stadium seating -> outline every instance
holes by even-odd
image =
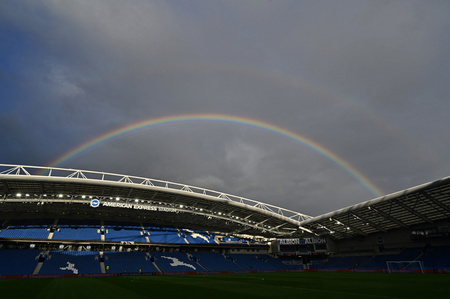
[[[38,274],[74,274],[97,273],[101,273],[98,252],[94,251],[51,251],[49,255],[45,260]]]
[[[157,268],[153,264],[149,256],[144,252],[110,252],[104,252],[104,263],[108,273],[138,273],[140,268],[142,272],[159,272]]]
[[[205,270],[193,260],[189,260],[187,253],[183,253],[171,252],[172,253],[151,252],[152,258],[162,271],[163,272],[184,272],[201,271]]]
[[[115,227],[105,227],[105,240],[108,241],[120,241],[141,242],[147,242],[144,235],[143,234],[142,229],[135,227],[136,228],[131,228],[123,229]]]
[[[205,253],[207,252],[198,252],[196,253],[192,253],[193,258],[195,262],[195,260],[209,271],[245,271],[244,268],[236,264],[230,259],[228,259],[223,255],[219,253],[211,252]]]
[[[265,254],[266,255],[254,255],[258,258],[275,267],[276,269],[281,270],[294,270],[303,269],[302,261],[301,260],[293,259],[287,258],[289,259],[275,258],[269,255]]]
[[[208,244],[215,243],[214,240],[214,236],[210,235],[204,231],[197,231],[185,229],[183,229],[182,232],[187,240],[189,244]]]
[[[275,266],[264,261],[264,260],[253,254],[230,254],[226,256],[230,257],[233,260],[239,265],[247,270],[251,270],[249,271],[255,270],[262,271],[273,270],[277,270],[279,269]]]
[[[64,240],[100,240],[101,236],[97,228],[85,227],[75,227],[77,228],[69,227],[60,227],[60,230],[55,232],[53,236],[53,239]]]
[[[176,230],[166,230],[159,228],[149,228],[145,230],[147,230],[149,238],[151,243],[163,243],[182,244],[186,244],[185,238]]]
[[[370,260],[374,256],[343,256],[341,257],[331,257],[327,259],[323,260],[313,261],[311,268],[314,269],[354,269],[359,267],[364,267],[365,263]]]
[[[365,269],[387,269],[387,261],[411,261],[416,259],[421,254],[421,250],[416,248],[409,248],[411,249],[406,249],[397,254],[382,254],[373,256],[364,263],[360,264],[360,268]]]
[[[303,259],[286,255],[279,258],[266,254],[255,254],[259,248],[257,243],[252,244],[249,240],[215,234],[200,230],[180,229],[172,227],[142,227],[141,224],[105,223],[100,221],[66,220],[45,219],[31,224],[19,220],[3,221],[0,237],[5,239],[4,248],[14,248],[14,241],[8,239],[46,239],[50,236],[54,240],[73,240],[88,241],[84,243],[75,242],[66,248],[91,249],[89,241],[104,241],[107,248],[116,248],[122,250],[134,250],[126,252],[109,251],[100,256],[98,251],[69,251],[55,250],[50,252],[46,258],[40,257],[44,261],[41,268],[37,267],[41,251],[30,249],[0,249],[0,275],[28,275],[39,270],[39,274],[69,274],[100,273],[103,260],[109,273],[117,273],[160,272],[170,273],[177,272],[200,272],[204,271],[215,272],[229,271],[233,272],[291,270],[304,269]],[[442,247],[428,245],[417,248],[390,248],[376,254],[369,250],[354,252],[349,251],[339,255],[307,255],[305,262],[305,269],[330,270],[388,270],[387,262],[408,261],[420,261],[424,269],[435,270],[450,270],[450,247]],[[31,243],[42,248],[46,242],[41,243],[34,240],[27,242],[25,248],[29,248]],[[137,242],[146,243],[146,246],[136,245],[111,243],[107,242]],[[154,243],[179,244],[185,246],[162,246]],[[50,248],[57,248],[62,244],[57,241]],[[99,248],[98,242],[93,242],[93,249]],[[133,251],[138,250],[152,250],[152,252]],[[230,251],[243,253],[221,253]],[[187,244],[200,246],[187,246]],[[237,250],[234,246],[240,246]],[[171,251],[162,252],[157,250]]]
[[[446,269],[450,269],[450,247],[432,247],[427,249],[423,251],[423,255],[419,258],[423,263],[425,269],[434,269],[439,270]]]
[[[330,257],[323,259],[318,259],[312,261],[311,269],[373,269],[371,270],[380,269],[387,269],[387,261],[411,261],[417,259],[421,254],[421,249],[413,248],[409,249],[403,249],[405,250],[398,249],[398,253],[393,254],[365,255],[350,255],[334,257]]]
[[[0,275],[27,275],[31,274],[37,265],[40,252],[40,250],[26,249],[28,250],[4,249],[0,249]]]
[[[4,229],[0,231],[0,238],[6,238],[21,239],[19,238],[28,239],[47,239],[49,232],[46,227],[42,228],[31,228],[17,227],[11,226],[7,229]]]

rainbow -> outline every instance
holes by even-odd
[[[291,139],[309,148],[331,160],[352,176],[375,196],[380,196],[384,193],[376,186],[364,175],[351,165],[336,154],[320,145],[316,142],[303,136],[291,131],[269,123],[249,118],[220,114],[185,114],[153,118],[142,121],[125,126],[106,133],[77,146],[56,159],[49,163],[48,167],[56,167],[77,155],[93,147],[98,146],[110,140],[135,131],[146,129],[161,125],[173,123],[179,123],[197,121],[211,121],[238,124],[263,129]]]

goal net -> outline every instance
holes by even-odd
[[[423,261],[419,261],[415,260],[417,261],[387,261],[387,268],[389,273],[424,273],[423,266]]]

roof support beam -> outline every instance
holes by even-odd
[[[367,236],[367,233],[364,232],[359,229],[340,220],[338,220],[339,222],[343,224],[343,226],[344,226],[350,230],[351,230],[357,233],[362,235]],[[348,232],[348,231],[349,230],[345,231]],[[336,220],[335,218],[334,220]]]
[[[406,210],[418,217],[427,222],[432,223],[434,222],[432,221],[425,216],[406,205],[398,200],[394,202],[399,205]]]
[[[408,226],[399,220],[391,216],[380,210],[373,207],[369,207],[372,208],[370,209],[376,212],[381,215],[381,216],[387,220],[389,220],[393,222],[402,227],[407,228],[408,228]]]
[[[442,209],[450,213],[450,207],[447,206],[441,202],[437,200],[426,192],[425,191],[421,193],[423,196],[432,202],[436,205],[440,207]]]
[[[6,181],[2,181],[3,187],[4,187],[7,194],[10,194],[11,192],[7,182]]]
[[[128,194],[127,193],[127,198],[130,198],[133,190],[133,188],[130,188]]]
[[[262,224],[263,224],[269,220],[269,218],[266,219],[256,224],[256,226],[258,226]]]
[[[44,189],[44,184],[41,182],[39,182],[39,186],[40,192],[41,192],[40,197],[42,197],[42,195],[46,193]]]
[[[370,221],[359,215],[354,214],[356,213],[350,213],[354,216],[358,218],[363,222],[368,224],[373,227],[381,231],[386,232],[386,230],[382,227]]]

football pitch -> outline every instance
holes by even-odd
[[[448,298],[450,287],[450,274],[397,274],[375,273],[339,273],[317,272],[297,272],[293,273],[218,274],[210,275],[154,276],[112,277],[90,278],[53,278],[9,280],[0,280],[1,298],[150,298],[228,298],[232,299],[245,298],[288,298],[286,296],[309,296],[316,298]]]

